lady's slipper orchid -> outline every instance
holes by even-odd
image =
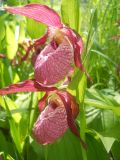
[[[36,122],[34,126],[33,131],[34,136],[39,143],[44,144],[52,143],[58,138],[62,136],[68,128],[69,127],[71,128],[72,132],[74,132],[71,126],[72,125],[74,125],[74,121],[69,122],[67,119],[67,113],[71,114],[71,118],[74,120],[77,116],[79,112],[79,107],[77,103],[75,101],[74,97],[71,96],[71,95],[64,91],[59,91],[55,93],[49,98],[48,104],[44,110],[45,111],[42,111]],[[69,104],[65,105],[63,101],[65,101],[63,100],[68,101]],[[64,100],[59,96],[62,95],[64,99]],[[66,112],[66,111],[68,107],[69,112]],[[79,132],[75,129],[77,132],[79,136]]]
[[[29,4],[22,7],[6,7],[5,9],[9,12],[26,16],[42,23],[46,24],[48,27],[47,33],[42,37],[34,42],[34,44],[29,47],[26,53],[22,60],[26,60],[30,50],[35,46],[35,49],[39,46],[43,45],[44,47],[40,52],[33,55],[32,62],[34,66],[34,71],[35,79],[31,80],[26,80],[22,82],[15,84],[9,86],[0,90],[0,95],[4,95],[19,92],[32,92],[43,91],[47,93],[43,97],[39,102],[38,106],[42,112],[35,124],[33,129],[33,133],[36,139],[39,143],[46,144],[54,142],[58,137],[62,136],[67,129],[69,127],[74,134],[79,137],[84,147],[86,146],[80,137],[80,135],[76,127],[74,120],[78,113],[78,106],[75,101],[74,97],[65,91],[59,91],[57,87],[51,86],[58,82],[68,75],[69,77],[73,71],[73,66],[74,62],[76,66],[85,72],[84,68],[81,62],[81,55],[83,48],[83,43],[81,37],[71,29],[63,24],[59,16],[55,11],[44,5],[36,4]],[[45,104],[47,99],[51,94],[54,96],[51,96],[47,106],[44,111]],[[68,83],[70,76],[69,79],[64,84]],[[46,45],[47,41],[49,43]]]
[[[80,136],[80,134],[75,124],[74,120],[77,116],[79,112],[79,108],[77,103],[76,102],[74,97],[69,93],[65,91],[59,90],[58,90],[54,87],[48,87],[48,90],[41,100],[40,98],[40,100],[38,105],[40,110],[41,111],[42,111],[40,115],[34,125],[33,132],[33,134],[38,143],[45,144],[52,143],[57,139],[63,135],[68,128],[78,137],[79,137],[81,143],[86,150],[86,145],[83,141]],[[4,95],[19,92],[35,92],[40,91],[41,87],[39,88],[35,87],[35,82],[31,80],[27,80],[21,83],[10,85],[10,86],[0,90],[0,95]],[[46,101],[49,95],[50,97],[47,107],[45,108]],[[43,90],[45,89],[46,91],[46,88],[42,88]]]
[[[86,148],[86,145],[81,138],[79,132],[76,127],[74,120],[77,116],[79,112],[79,107],[75,100],[75,99],[72,95],[65,91],[57,91],[51,96],[48,102],[48,104],[44,110],[45,111],[42,111],[35,124],[34,125],[33,130],[33,134],[38,143],[42,144],[46,144],[53,143],[53,142],[64,134],[68,128],[77,136],[78,136],[84,148]]]
[[[37,4],[28,4],[28,5],[20,7],[7,7],[5,8],[8,12],[16,14],[18,14],[31,18],[48,26],[48,28],[47,32],[44,36],[37,40],[35,40],[34,44],[29,47],[27,52],[23,59],[24,60],[26,59],[28,55],[30,50],[34,47],[41,45],[45,45],[46,41],[49,41],[49,44],[45,46],[43,50],[36,56],[34,64],[34,68],[35,78],[38,82],[47,86],[49,85],[50,86],[58,82],[68,75],[72,68],[72,64],[75,63],[76,67],[80,68],[81,69],[85,72],[85,70],[81,62],[81,58],[80,54],[82,53],[83,47],[83,43],[81,37],[71,29],[63,24],[59,16],[56,12],[45,5]]]

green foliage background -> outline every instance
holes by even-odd
[[[55,9],[61,16],[63,22],[75,30],[83,37],[84,45],[84,51],[82,58],[85,67],[92,78],[93,84],[86,79],[85,75],[76,69],[75,73],[67,89],[71,93],[75,96],[80,107],[80,113],[76,121],[80,129],[80,133],[83,139],[87,142],[88,146],[87,152],[83,149],[77,137],[76,137],[68,130],[63,137],[62,137],[53,144],[45,146],[36,143],[32,137],[32,127],[39,113],[37,107],[38,98],[42,97],[44,93],[27,93],[15,94],[3,97],[0,97],[0,155],[6,160],[86,160],[120,160],[120,154],[119,150],[120,146],[120,73],[117,72],[117,67],[120,62],[120,41],[112,39],[113,36],[120,35],[120,26],[116,23],[120,18],[120,0],[70,0],[68,3],[68,0],[28,0],[7,0],[1,2],[1,6],[6,5],[15,6],[20,5],[24,5],[28,3],[40,3],[45,4]],[[11,61],[16,55],[19,50],[24,54],[24,51],[20,48],[20,44],[27,38],[35,39],[43,35],[46,30],[46,26],[24,17],[9,14],[2,10],[0,10],[0,53],[4,53],[8,58],[0,59],[0,88],[1,88],[10,84],[27,79],[33,76],[33,68],[30,61],[21,64],[16,66],[11,65]]]

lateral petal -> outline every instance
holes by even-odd
[[[30,18],[31,18],[39,22],[43,23],[48,26],[58,27],[62,27],[62,25],[59,15],[53,10],[47,6],[46,5],[38,4],[27,4],[29,5],[18,7],[5,7],[6,10],[11,13],[16,14],[22,15],[27,17]]]
[[[39,90],[34,86],[34,81],[32,80],[25,80],[25,81],[17,83],[18,84],[13,84],[9,86],[2,89],[0,89],[0,95],[4,95],[9,94],[20,92],[34,92]]]

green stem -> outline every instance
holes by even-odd
[[[80,123],[80,133],[81,137],[83,140],[84,142],[85,140],[86,123],[85,111],[84,106],[84,98],[86,86],[86,79],[85,75],[83,75],[81,80],[80,81],[80,82],[76,91],[76,96],[78,101],[80,105],[80,113],[78,119],[79,117]],[[87,155],[86,150],[82,147],[81,146],[82,152],[83,160],[87,160]]]
[[[48,158],[48,147],[50,146],[46,145],[44,149],[45,160],[49,159]]]
[[[86,121],[84,108],[84,104],[82,103],[81,102],[81,106],[80,109],[81,107],[80,115],[79,119],[80,117],[80,133],[81,137],[85,143],[85,135],[86,125]],[[82,149],[83,160],[87,160],[87,156],[85,148],[82,147],[81,149]]]

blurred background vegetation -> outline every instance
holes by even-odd
[[[0,12],[0,53],[4,54],[5,58],[0,58],[0,88],[16,82],[24,80],[33,77],[33,67],[29,58],[27,62],[24,62],[19,65],[20,55],[25,55],[25,50],[29,44],[27,39],[34,39],[38,38],[46,32],[46,26],[21,16],[9,14],[2,9],[2,7],[6,5],[13,6],[24,5],[30,3],[36,3],[45,4],[54,9],[60,14],[62,21],[76,31],[82,36],[84,43],[84,53],[82,54],[82,58],[85,68],[92,78],[93,82],[92,83],[86,79],[85,75],[76,69],[75,73],[71,82],[67,89],[70,92],[75,96],[80,106],[80,113],[77,119],[78,129],[79,127],[82,138],[88,143],[88,150],[86,151],[82,148],[78,139],[68,130],[65,135],[53,144],[45,146],[40,145],[35,142],[31,135],[32,127],[39,113],[37,107],[38,98],[42,97],[44,93],[26,93],[14,94],[3,97],[0,96],[0,155],[6,160],[34,160],[32,159],[41,160],[116,160],[120,160],[120,154],[119,150],[120,146],[120,69],[117,68],[120,64],[120,40],[111,38],[114,36],[120,35],[120,26],[119,22],[120,18],[120,0],[40,0],[0,0],[0,4],[1,8]]]

